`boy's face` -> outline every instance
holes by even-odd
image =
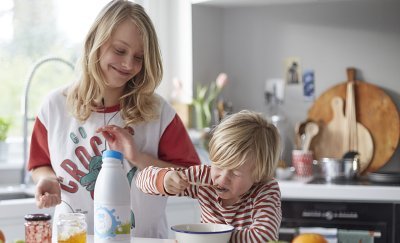
[[[102,72],[106,79],[109,88],[122,89],[128,81],[132,79],[135,75],[139,73],[143,65],[143,44],[139,30],[133,22],[129,20],[126,20],[119,24],[108,41],[101,46],[100,51],[100,67]]]
[[[224,168],[220,168],[214,165],[211,166],[211,177],[213,182],[217,187],[217,193],[219,197],[223,200],[224,206],[232,205],[239,200],[241,196],[245,193],[252,187],[255,182],[252,175],[254,166],[250,161],[246,161],[243,165],[237,168],[232,170]]]

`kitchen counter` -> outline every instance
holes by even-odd
[[[343,201],[366,202],[391,202],[393,203],[400,202],[400,186],[369,184],[348,184],[344,185],[332,184],[313,184],[309,183],[312,178],[310,179],[278,180],[280,187],[282,198],[282,200],[323,200],[327,200],[331,201],[334,200]]]
[[[6,235],[7,239],[12,240],[19,239],[23,239],[24,235],[24,215],[31,213],[46,213],[53,215],[54,208],[38,209],[35,204],[35,199],[33,198],[34,188],[33,186],[23,187],[25,186],[7,185],[2,185],[0,188],[0,228]],[[170,197],[168,200],[166,211],[168,221],[170,225],[185,223],[198,223],[200,220],[200,209],[196,200],[184,197]],[[135,243],[155,243],[157,242],[164,243],[175,242],[167,240],[145,239],[135,238]],[[174,238],[174,232],[169,230],[168,238]]]
[[[136,238],[136,237],[131,239],[131,242],[138,243],[176,243],[176,241],[171,239],[161,239],[143,238]],[[94,242],[94,238],[93,235],[88,235],[87,238],[87,243],[92,243]]]

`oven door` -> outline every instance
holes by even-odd
[[[370,203],[342,202],[312,201],[288,201],[282,201],[282,221],[280,231],[280,240],[291,241],[295,235],[299,233],[300,228],[316,227],[330,229],[336,229],[341,232],[365,232],[374,236],[374,243],[388,243],[395,242],[393,237],[394,233],[393,229],[394,225],[394,204]]]

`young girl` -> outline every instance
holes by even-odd
[[[230,224],[236,228],[232,235],[231,242],[265,242],[278,239],[278,231],[281,221],[281,202],[279,186],[276,180],[272,178],[280,153],[278,130],[259,114],[248,111],[241,111],[222,121],[214,131],[209,145],[210,151],[211,167],[206,165],[194,166],[186,169],[166,168],[161,168],[150,166],[139,172],[136,183],[138,187],[146,193],[157,195],[169,195],[186,196],[198,199],[201,210],[201,222],[206,223]]]
[[[89,31],[84,44],[81,66],[82,75],[74,85],[54,91],[46,98],[36,119],[33,131],[28,166],[37,185],[35,195],[38,207],[55,207],[55,220],[60,212],[85,212],[88,225],[88,234],[93,234],[93,195],[97,176],[101,168],[101,152],[108,147],[105,137],[114,145],[112,134],[114,130],[123,131],[130,143],[123,152],[126,159],[125,167],[130,183],[136,175],[136,170],[151,165],[162,167],[185,167],[201,164],[183,124],[171,106],[159,96],[154,93],[162,78],[162,65],[157,37],[151,20],[140,5],[125,0],[114,0],[103,8]],[[166,199],[147,195],[137,189],[135,183],[131,183],[132,223],[135,228],[134,236],[140,237],[166,238],[168,234],[165,211]],[[101,133],[97,133],[97,128],[110,125],[100,129]]]

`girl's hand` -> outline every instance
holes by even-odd
[[[54,178],[50,178],[42,177],[38,182],[36,186],[35,196],[36,202],[37,207],[41,209],[42,208],[46,208],[53,207],[61,203],[61,190],[59,182]]]
[[[104,137],[109,145],[110,149],[116,150],[124,154],[124,157],[134,165],[138,167],[137,163],[138,159],[141,155],[140,151],[138,151],[135,143],[133,139],[133,134],[126,128],[122,128],[118,126],[114,125],[106,125],[108,126],[101,127],[96,130],[96,132],[101,132]]]
[[[173,195],[179,194],[189,186],[189,183],[187,178],[183,172],[179,171],[170,171],[165,174],[164,181],[164,188],[167,193]]]

